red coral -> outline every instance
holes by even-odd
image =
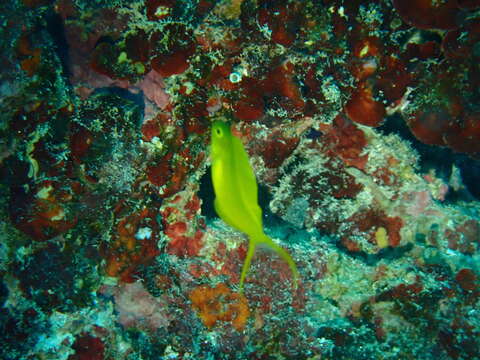
[[[179,194],[171,201],[170,206],[166,206],[162,211],[163,225],[165,234],[170,240],[167,246],[167,253],[181,257],[190,257],[198,255],[203,246],[203,238],[204,234],[202,230],[205,226],[203,219],[199,217],[201,205],[200,199],[194,194],[190,199],[184,198]]]
[[[390,171],[390,169],[386,167],[382,167],[384,168],[379,168],[371,175],[382,185],[389,185],[387,186],[393,185],[396,181],[396,177],[394,173]]]
[[[31,136],[36,130],[37,125],[50,121],[55,110],[51,109],[48,105],[43,102],[37,102],[30,104],[32,108],[27,111],[22,105],[13,115],[12,120],[9,125],[11,130],[18,136],[24,138]]]
[[[76,338],[74,343],[72,346],[73,350],[75,350],[75,354],[70,355],[67,360],[103,360],[104,358],[105,346],[102,340],[87,333],[83,333],[78,337]]]
[[[208,86],[215,86],[223,90],[227,91],[236,89],[239,85],[237,83],[233,83],[229,80],[229,76],[231,73],[233,68],[232,61],[227,60],[224,64],[214,66],[208,75],[206,79],[200,80],[200,84]],[[242,85],[244,86],[247,84],[243,81],[246,79],[242,79]]]
[[[415,27],[422,29],[452,29],[457,27],[456,21],[459,14],[459,10],[457,6],[457,1],[455,0],[438,1],[432,0],[394,0],[393,5],[405,22]]]
[[[345,106],[345,111],[349,118],[353,121],[360,124],[375,127],[380,126],[382,123],[386,114],[385,107],[383,104],[374,99],[371,86],[365,82],[361,82],[357,87],[352,94],[351,97]]]
[[[480,21],[473,19],[460,28],[449,31],[443,39],[442,46],[445,57],[445,61],[437,65],[429,71],[436,73],[434,77],[428,77],[420,81],[420,88],[425,96],[430,92],[435,93],[435,100],[420,101],[413,106],[420,109],[411,115],[407,122],[413,134],[421,141],[430,145],[446,146],[455,151],[468,154],[474,157],[480,152],[480,112],[471,105],[475,103],[474,94],[479,85],[478,69],[474,66],[475,60],[475,47],[480,39]],[[452,87],[451,79],[459,79]]]
[[[71,194],[62,189],[66,186],[53,181],[47,181],[43,182],[34,188],[28,194],[19,189],[12,198],[15,202],[10,209],[10,216],[12,221],[17,228],[37,241],[44,241],[64,233],[76,225],[77,219],[66,213],[65,206],[72,198]]]
[[[189,66],[189,62],[188,60],[192,52],[189,48],[188,50],[183,50],[175,51],[169,54],[162,54],[157,56],[151,60],[151,65],[154,70],[164,77],[168,77],[174,75],[181,74],[187,70]]]
[[[454,59],[462,61],[476,56],[475,53],[474,48],[480,39],[480,19],[476,19],[470,21],[460,28],[448,31],[444,37],[442,43],[442,48],[445,55],[448,59]]]
[[[174,170],[169,186],[163,190],[162,195],[164,197],[168,197],[173,195],[182,190],[185,184],[188,172],[190,168],[188,163],[183,163],[181,159],[180,161],[173,165],[172,167]],[[186,158],[181,158],[184,159]]]
[[[262,152],[264,161],[267,168],[275,168],[279,167],[283,163],[286,158],[290,156],[297,146],[299,142],[299,138],[286,138],[280,135],[281,134],[272,133],[269,137]]]
[[[104,255],[107,259],[105,271],[108,276],[120,278],[123,282],[134,282],[133,275],[139,265],[148,263],[160,253],[157,244],[159,233],[159,226],[156,220],[156,215],[152,210],[145,209],[141,211],[134,213],[123,218],[117,223],[117,231],[114,237],[114,241],[104,251]]]
[[[400,231],[403,226],[403,222],[401,218],[397,217],[389,217],[381,211],[372,209],[359,212],[350,217],[347,221],[353,224],[351,231],[353,233],[358,232],[367,233],[369,237],[368,240],[375,244],[376,240],[375,234],[378,229],[382,227],[386,230],[388,237],[388,244],[392,247],[396,247],[400,245],[401,239]],[[345,238],[349,238],[348,234]]]
[[[31,49],[31,53],[27,55],[27,57],[20,61],[20,65],[21,69],[25,71],[27,75],[31,77],[36,73],[39,68],[41,60],[41,50],[40,48],[36,48],[32,50]]]
[[[410,129],[416,138],[426,144],[433,145],[445,145],[444,134],[447,133],[450,126],[451,115],[442,108],[429,110],[425,109],[417,113],[415,116],[408,119],[407,123]]]
[[[295,40],[299,25],[299,17],[298,12],[301,5],[297,3],[283,4],[275,4],[275,2],[263,1],[262,2],[266,3],[264,8],[260,5],[260,9],[258,17],[258,21],[261,26],[267,25],[271,31],[271,40],[276,43],[286,46],[290,46]]]
[[[445,135],[444,138],[446,144],[455,151],[468,154],[480,153],[480,112],[465,115],[461,124],[457,123],[453,124]]]
[[[189,59],[195,51],[196,46],[193,40],[193,34],[184,24],[176,23],[169,23],[163,27],[162,32],[158,31],[153,33],[150,38],[150,42],[154,56],[151,62],[152,68],[164,77],[182,73],[188,69],[189,65]],[[159,47],[160,42],[165,45]],[[165,38],[168,41],[165,43]]]
[[[340,241],[343,247],[344,246],[348,251],[353,252],[360,252],[361,250],[361,248],[357,242],[351,238],[347,236],[343,236]]]
[[[300,90],[294,78],[294,71],[295,69],[293,64],[289,62],[286,62],[273,69],[268,73],[266,79],[262,83],[262,88],[267,95],[284,97],[290,101],[295,109],[299,110],[304,107],[304,101],[302,98]],[[286,104],[283,105],[285,108]]]
[[[87,155],[88,151],[92,144],[94,139],[93,133],[87,129],[79,125],[75,125],[70,136],[70,148],[73,160],[77,163],[81,163],[81,160]]]
[[[263,116],[264,112],[264,103],[262,98],[256,95],[252,96],[249,96],[237,102],[233,106],[235,118],[249,122],[250,122],[259,118]]]
[[[451,249],[456,250],[462,253],[467,254],[474,254],[476,250],[480,243],[480,226],[478,222],[472,219],[468,220],[461,224],[456,226],[454,230],[447,228],[445,231],[444,235],[448,242],[448,247]]]
[[[212,96],[207,100],[206,109],[208,111],[209,115],[212,115],[218,111],[222,109],[223,106],[222,99],[216,96]]]
[[[187,224],[184,222],[179,221],[171,224],[167,224],[164,230],[164,233],[174,241],[178,241],[181,237],[182,239],[187,230]]]
[[[359,184],[355,182],[355,178],[351,175],[346,173],[335,172],[334,168],[331,168],[332,164],[330,162],[324,166],[331,170],[326,177],[326,181],[331,189],[332,196],[337,199],[346,198],[353,198],[363,189],[363,185]]]
[[[244,78],[242,81],[242,91],[240,100],[234,103],[232,106],[236,118],[249,122],[258,119],[264,115],[264,109],[265,105],[261,91],[258,82],[253,79],[249,78]]]
[[[470,113],[460,117],[456,116],[462,107],[458,102],[459,100],[454,97],[450,101],[449,109],[446,107],[438,107],[430,111],[424,109],[408,119],[407,123],[410,129],[417,139],[426,144],[433,145],[447,146],[455,151],[468,154],[475,154],[480,152],[480,113]]]
[[[193,134],[202,135],[208,130],[209,120],[207,120],[209,114],[207,108],[207,103],[206,99],[200,98],[199,101],[192,102],[191,104],[186,105],[183,109],[186,115],[184,122],[183,127],[187,136]],[[201,94],[198,95],[201,97]]]
[[[202,118],[189,117],[189,118],[185,120],[184,124],[184,128],[187,134],[194,134],[201,135],[205,133],[208,130],[207,121]]]
[[[375,85],[375,89],[382,92],[386,99],[391,102],[401,99],[410,83],[412,82],[412,76],[407,70],[405,63],[401,60],[393,56],[388,56],[382,59],[382,67],[377,77]]]
[[[461,224],[456,227],[456,231],[458,231],[462,235],[466,242],[480,245],[480,224],[477,220],[471,219],[470,219]]]
[[[478,286],[477,281],[477,277],[473,271],[471,269],[463,268],[456,274],[455,279],[459,284],[461,288],[465,291],[474,291]]]
[[[399,217],[388,217],[386,218],[385,218],[387,234],[388,234],[389,245],[393,247],[399,246],[401,241],[400,231],[403,226],[403,222],[401,218]]]
[[[439,58],[441,54],[441,50],[439,44],[433,41],[429,41],[420,44],[414,43],[407,43],[407,50],[405,54],[405,59],[417,59],[421,60],[434,59]]]
[[[360,82],[354,91],[350,100],[346,107],[347,114],[355,121],[365,125],[374,126],[378,126],[385,114],[384,107],[380,101],[374,101],[372,93],[381,94],[391,103],[401,99],[412,80],[412,76],[408,73],[404,62],[396,56],[387,54],[378,37],[370,36],[361,38],[354,43],[353,56],[351,70],[352,74]],[[362,120],[362,112],[366,112]]]
[[[142,125],[141,131],[143,135],[143,140],[146,141],[151,141],[154,137],[158,137],[160,134],[160,127],[157,121],[149,120]]]
[[[141,129],[144,141],[151,141],[155,137],[159,137],[162,132],[164,128],[170,125],[173,125],[173,121],[170,115],[166,113],[158,113],[155,117],[147,121],[143,124]]]
[[[154,185],[158,186],[162,186],[167,184],[171,179],[173,172],[170,165],[170,161],[172,157],[172,153],[169,153],[157,162],[157,164],[148,166],[146,170],[148,180]]]
[[[146,169],[146,174],[148,179],[151,184],[157,187],[158,194],[163,198],[169,197],[182,190],[185,185],[187,177],[189,171],[198,167],[202,160],[204,155],[203,153],[199,153],[194,156],[192,156],[188,147],[179,150],[177,144],[170,144],[170,151],[160,159],[157,160],[155,164],[148,165]],[[177,128],[179,136],[176,138],[170,140],[181,143],[184,133],[181,128]],[[175,152],[177,153],[178,157],[172,158]]]
[[[418,296],[423,290],[423,284],[419,283],[417,278],[417,282],[408,285],[403,283],[391,289],[386,291],[378,296],[378,300],[389,299],[397,299],[414,303],[418,300]]]
[[[204,14],[214,7],[215,3],[213,1],[209,0],[200,0],[198,3],[197,8],[197,12],[200,14]]]
[[[185,206],[185,208],[187,211],[187,218],[190,219],[194,216],[193,215],[199,212],[201,208],[201,200],[197,197],[199,196],[194,195],[187,203]]]
[[[446,57],[450,59],[463,58],[467,57],[470,50],[470,47],[466,41],[464,36],[462,36],[463,31],[459,29],[455,29],[448,32],[444,37],[442,43],[442,50]]]
[[[357,80],[361,81],[372,76],[372,75],[376,73],[378,67],[378,63],[383,50],[380,43],[380,39],[377,37],[369,36],[360,39],[354,42],[352,54],[353,56],[351,70],[352,74]]]
[[[321,125],[321,130],[325,132],[323,142],[327,148],[327,154],[333,157],[339,156],[347,166],[353,166],[363,170],[368,160],[368,154],[363,155],[361,154],[364,148],[367,144],[367,140],[363,131],[358,128],[355,124],[343,115],[338,115],[334,120],[333,125]]]
[[[174,255],[181,257],[189,257],[198,256],[200,251],[203,247],[203,243],[202,239],[204,234],[199,228],[192,237],[185,236],[178,233],[175,233],[167,227],[166,234],[172,239],[169,243],[167,247],[167,251],[169,254]]]
[[[218,252],[214,255],[214,259],[219,262],[224,262],[219,272],[219,275],[224,275],[229,278],[231,283],[239,284],[238,283],[240,280],[240,271],[239,271],[247,253],[247,246],[246,242],[242,242],[237,248],[233,249],[227,250],[223,243],[219,244],[218,248]]]
[[[264,115],[265,107],[265,97],[281,96],[287,98],[289,107],[302,107],[303,103],[300,92],[293,78],[293,66],[289,63],[277,67],[266,75],[265,79],[263,80],[246,76],[242,76],[241,81],[236,82],[232,82],[229,77],[234,70],[235,62],[232,60],[227,60],[224,64],[214,66],[206,78],[199,81],[200,84],[210,87],[214,87],[227,91],[239,90],[232,100],[218,98],[214,100],[215,105],[210,103],[204,107],[207,113],[218,111],[222,106],[222,101],[231,102],[231,106],[234,116],[238,119],[248,122],[259,119]]]

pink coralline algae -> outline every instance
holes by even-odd
[[[150,71],[141,81],[138,85],[142,90],[147,98],[155,104],[161,109],[165,109],[169,102],[169,98],[167,94],[162,90],[166,87],[161,78],[155,71]]]
[[[140,281],[129,284],[124,284],[114,289],[115,309],[118,314],[118,322],[123,326],[127,328],[141,328],[154,331],[160,328],[165,328],[169,325],[170,321],[167,311],[168,304],[163,299],[153,297],[144,287]]]

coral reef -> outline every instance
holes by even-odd
[[[366,1],[222,0],[13,0],[2,3],[0,43],[0,356],[1,360],[34,359],[71,360],[194,359],[480,359],[480,91],[480,2],[476,0],[370,0]],[[299,270],[299,287],[292,292],[288,265],[268,249],[258,248],[241,295],[238,278],[249,247],[246,238],[220,220],[214,210],[209,151],[211,123],[225,120],[246,148],[257,179],[265,233],[290,252]]]

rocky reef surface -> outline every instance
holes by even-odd
[[[3,3],[0,20],[0,358],[5,360],[294,359],[417,359],[480,359],[480,1],[474,0],[13,0]],[[221,221],[216,214],[209,165],[210,125],[217,119],[228,120],[248,152],[257,179],[265,232],[292,255],[301,276],[298,288],[294,289],[288,264],[268,249],[257,249],[243,292],[238,291],[239,277],[248,246],[247,238]]]

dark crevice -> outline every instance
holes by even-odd
[[[65,31],[63,21],[59,15],[54,13],[50,13],[47,20],[46,28],[52,39],[54,43],[56,48],[56,52],[60,60],[62,67],[64,76],[67,78],[71,76],[69,65],[70,61],[69,56],[69,51],[68,43],[65,36]]]
[[[428,173],[431,169],[435,169],[436,176],[443,179],[447,184],[451,176],[453,164],[459,169],[465,188],[457,192],[450,192],[447,196],[446,201],[451,202],[460,200],[469,201],[480,200],[480,168],[480,161],[473,159],[467,155],[453,152],[450,148],[423,144],[414,137],[403,119],[400,115],[393,115],[387,119],[383,125],[377,128],[385,134],[397,134],[403,139],[411,143],[412,148],[416,150],[419,154],[419,164],[421,173]]]
[[[200,187],[198,193],[199,197],[202,201],[201,211],[202,215],[206,217],[207,221],[212,220],[218,217],[214,208],[214,199],[215,197],[213,188],[213,184],[211,179],[210,167],[200,180]],[[291,225],[290,225],[278,216],[270,211],[269,204],[271,200],[271,196],[266,186],[260,185],[258,187],[258,202],[262,210],[264,227],[269,228],[281,227],[284,228],[291,228],[294,232],[298,229],[293,229]]]

